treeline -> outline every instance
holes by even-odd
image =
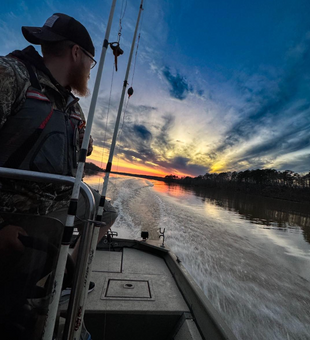
[[[176,183],[189,186],[198,186],[202,188],[214,188],[237,191],[254,194],[259,194],[265,196],[291,200],[299,202],[310,201],[310,172],[304,176],[289,170],[279,171],[272,169],[257,169],[255,170],[248,170],[237,172],[207,173],[194,178],[192,177],[184,177],[180,178],[175,175],[169,175],[165,177],[165,181],[169,183]]]
[[[91,162],[86,162],[84,168],[84,170],[85,174],[90,175],[91,175],[95,174],[99,172],[103,172],[104,170],[93,163]]]

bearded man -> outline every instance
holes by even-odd
[[[41,45],[42,58],[31,45],[20,51],[15,51],[4,57],[0,57],[0,167],[28,170],[63,175],[74,176],[77,168],[78,156],[85,129],[85,117],[74,93],[83,97],[89,93],[87,85],[91,69],[97,64],[94,59],[95,49],[89,33],[81,23],[66,14],[56,13],[45,21],[44,27],[22,27],[22,32],[26,40],[33,44]],[[71,188],[50,183],[17,182],[12,180],[0,179],[0,236],[3,244],[6,237],[11,250],[15,248],[19,252],[24,251],[17,235],[24,234],[20,227],[1,216],[1,212],[10,213],[23,213],[53,216],[65,223],[66,215]],[[116,220],[117,212],[107,200],[102,220],[107,224],[100,232],[100,239]],[[83,219],[85,202],[79,202],[78,209],[79,220]],[[92,138],[89,139],[88,156],[92,151]],[[101,196],[94,192],[96,202]],[[72,257],[76,259],[76,249]]]

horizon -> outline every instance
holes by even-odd
[[[206,175],[207,174],[214,174],[218,175],[224,173],[233,173],[234,171],[213,172],[211,173],[200,174],[196,176],[178,176],[172,173],[161,176],[158,176],[151,172],[150,173],[146,173],[140,172],[142,173],[136,173],[120,171],[111,170],[111,174],[121,174],[133,176],[137,175],[138,176],[148,176],[153,177],[164,178],[170,176],[175,176],[179,178],[180,179],[184,177],[189,177],[193,178]],[[295,172],[291,170],[288,169],[284,170],[279,170],[272,168],[268,168],[260,169],[257,168],[253,169],[248,169],[237,171],[237,173],[245,172],[246,171],[267,170],[274,170],[278,172],[282,172],[291,171],[295,174],[297,174],[303,177],[309,174],[310,174],[310,171],[302,173]],[[86,162],[89,164],[93,164],[102,170],[102,172],[105,172],[105,169],[99,165],[94,162]]]
[[[127,172],[139,172],[156,176],[174,175],[195,177],[204,174],[270,168],[280,171],[289,170],[299,173],[307,173],[310,169],[310,22],[308,18],[310,4],[308,0],[293,0],[249,2],[245,0],[237,0],[232,3],[223,1],[197,1],[194,5],[184,0],[166,2],[161,0],[154,2],[145,0],[141,19],[139,48],[134,57],[128,81],[135,91],[130,100],[125,100],[112,171]],[[11,1],[5,0],[0,15],[0,55],[5,55],[16,49],[21,49],[29,45],[21,33],[21,26],[42,26],[48,17],[57,12],[65,13],[79,20],[89,31],[96,49],[95,58],[98,62],[112,0],[73,1],[45,0],[39,3],[29,0]],[[117,2],[109,42],[117,41],[120,27],[119,19],[122,18],[120,44],[125,53],[118,58],[118,72],[113,71],[114,57],[110,48],[107,52],[92,131],[95,145],[93,155],[86,160],[105,164],[110,146],[136,20],[141,0],[123,0]],[[91,97],[80,99],[81,106],[87,118]],[[91,71],[89,86],[92,93],[98,66]]]

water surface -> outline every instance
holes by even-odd
[[[112,177],[109,186],[108,193],[119,212],[119,216],[113,229],[118,232],[120,237],[139,237],[141,230],[149,230],[151,238],[158,239],[158,228],[166,230],[166,243],[180,259],[214,306],[219,311],[238,339],[305,339],[310,339],[310,269],[309,216],[307,207],[294,203],[246,195],[234,194],[227,195],[216,191],[205,193],[189,190],[177,185],[168,185],[163,182],[127,177]],[[100,189],[101,182],[97,177],[85,178],[94,187]]]

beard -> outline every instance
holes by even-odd
[[[86,68],[84,64],[80,67],[75,67],[70,71],[69,76],[69,82],[72,92],[77,95],[83,97],[87,97],[90,93],[90,92],[87,86],[88,85],[88,81],[90,77],[89,72]]]

